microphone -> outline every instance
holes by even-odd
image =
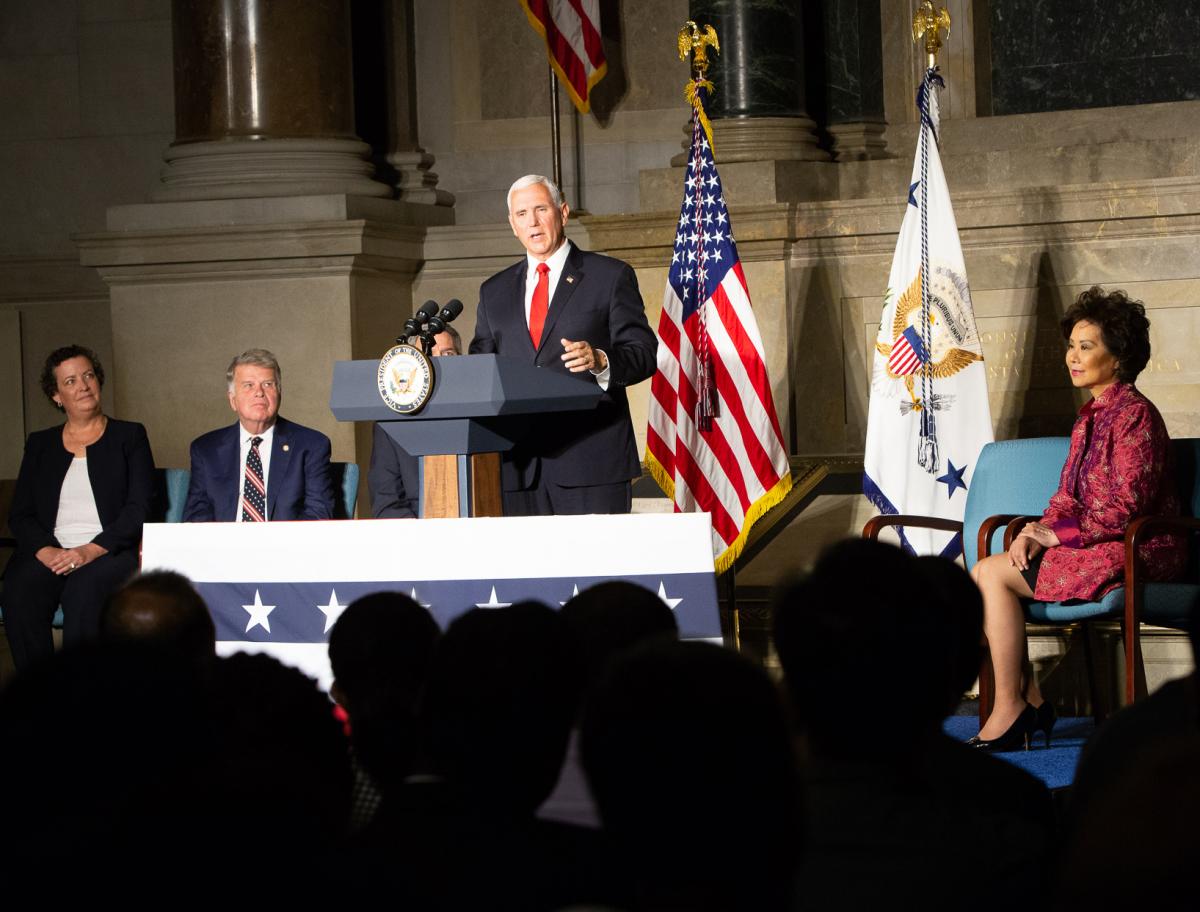
[[[441,310],[437,315],[429,318],[428,323],[429,332],[434,335],[446,331],[447,325],[453,321],[462,312],[464,305],[457,299],[452,299]]]
[[[428,322],[438,311],[438,303],[432,300],[428,300],[421,307],[404,325],[402,336],[397,339],[397,343],[405,341],[411,336],[421,334],[423,325]]]

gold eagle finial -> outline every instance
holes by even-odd
[[[923,0],[913,17],[913,40],[918,43],[924,35],[928,67],[933,68],[936,64],[936,55],[943,43],[938,30],[944,30],[948,40],[951,26],[950,16],[945,6],[935,12],[932,0]]]
[[[714,52],[720,53],[718,37],[714,28],[710,23],[702,31],[695,21],[688,20],[678,33],[677,42],[680,60],[686,60],[689,54],[694,52],[692,64],[693,78],[699,81],[706,79],[706,74],[709,63],[706,50],[711,46]]]

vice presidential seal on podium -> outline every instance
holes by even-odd
[[[414,346],[406,342],[390,348],[380,360],[377,373],[377,384],[381,398],[388,407],[397,413],[409,415],[418,413],[425,405],[432,393],[435,381],[434,367],[431,359]]]

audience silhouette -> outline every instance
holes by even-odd
[[[794,873],[801,846],[797,771],[784,710],[777,690],[763,671],[728,649],[705,643],[648,642],[616,657],[589,696],[582,723],[582,758],[606,830],[612,835],[621,865],[633,879],[633,910],[765,910],[793,908]],[[754,860],[744,867],[729,862],[734,853]]]
[[[440,629],[428,611],[408,596],[395,592],[378,592],[356,600],[340,615],[329,635],[329,658],[334,678],[330,693],[348,717],[356,777],[352,827],[359,830],[373,815],[383,794],[399,787],[415,769],[419,754],[417,707],[429,670]]]
[[[114,594],[103,612],[103,636],[20,672],[0,694],[1,878],[15,895],[53,883],[56,898],[84,900],[117,889],[130,900],[155,900],[185,884],[188,898],[364,899],[418,909],[795,910],[960,905],[1092,908],[1120,903],[1163,904],[1186,894],[1200,801],[1200,671],[1170,683],[1101,727],[1083,752],[1059,854],[1050,795],[1040,781],[1002,760],[952,741],[941,729],[980,667],[982,628],[981,593],[957,563],[934,557],[915,558],[880,542],[851,540],[828,547],[809,574],[776,594],[772,629],[784,687],[738,653],[709,643],[680,642],[673,613],[653,592],[623,581],[592,586],[557,611],[535,602],[467,611],[442,633],[427,610],[399,593],[375,593],[351,603],[331,629],[329,648],[337,707],[303,674],[259,653],[216,658],[214,624],[195,588],[178,573],[145,573]],[[568,784],[595,805],[583,826],[550,812],[555,782]],[[338,877],[306,877],[305,864],[325,866]],[[1200,615],[1188,630],[1197,648]]]
[[[188,579],[182,575],[171,571],[153,571],[136,576],[111,596],[102,613],[101,636],[111,640],[141,641],[200,663],[210,662],[215,654],[216,635],[215,626],[205,602]]]
[[[979,893],[982,905],[1036,902],[1045,895],[1053,831],[1053,810],[1048,791],[1039,780],[997,758],[976,752],[942,734],[940,725],[978,668],[982,601],[966,573],[949,561],[914,560],[895,547],[874,541],[847,540],[827,548],[810,574],[778,594],[773,633],[803,745],[807,848],[801,866],[801,889],[807,904],[852,909],[960,903]],[[958,857],[967,845],[973,851],[970,865]]]

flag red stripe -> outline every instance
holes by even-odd
[[[243,497],[242,504],[243,510],[251,515],[254,521],[265,521],[263,515],[258,511],[247,501]]]
[[[689,450],[678,440],[676,451],[676,458],[680,475],[693,494],[702,511],[711,513],[714,530],[727,544],[735,540],[739,532],[738,526],[726,511],[719,498],[694,460]]]
[[[772,396],[770,382],[765,363],[760,357],[758,348],[754,345],[724,287],[718,286],[713,298],[723,324],[734,343],[746,371],[772,424],[772,429],[783,447],[783,438]],[[748,305],[750,301],[748,286],[739,260],[731,270],[738,280]]]
[[[560,31],[545,0],[527,0],[529,10],[537,17],[545,32],[545,38],[550,54],[559,65],[577,96],[585,101],[588,97],[588,86],[584,65],[570,44]]]
[[[597,68],[605,62],[601,36],[599,30],[599,21],[593,21],[583,8],[581,0],[568,0],[579,17],[581,24],[581,30],[587,55],[592,65]]]
[[[667,472],[673,475],[675,462],[673,450],[658,434],[652,426],[647,431],[647,449]]]
[[[779,480],[771,461],[770,457],[762,446],[753,427],[747,418],[743,402],[726,366],[714,348],[710,347],[710,353],[714,363],[714,371],[718,390],[722,397],[722,403],[738,426],[751,465],[763,488],[769,490]],[[698,349],[699,318],[698,313],[688,320],[686,329],[694,351]],[[741,469],[735,462],[735,472],[726,467],[726,472],[744,484],[740,493],[744,510],[749,502],[745,497],[744,481],[741,477]],[[714,432],[718,428],[714,422]]]
[[[652,381],[651,390],[652,395],[665,414],[674,422],[675,418],[678,399],[676,391],[662,373],[656,373]]]
[[[714,421],[711,432],[700,432],[700,437],[707,445],[725,475],[725,481],[739,501],[742,513],[746,512],[751,502],[748,496],[745,482],[740,465],[718,423]],[[695,416],[698,402],[698,393],[687,376],[681,374],[678,394],[682,409],[689,416]]]

